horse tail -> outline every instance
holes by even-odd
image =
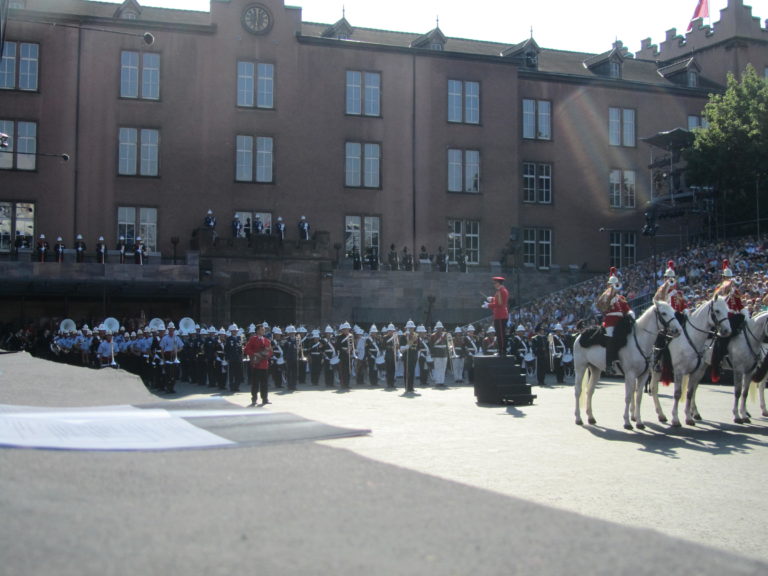
[[[747,398],[750,399],[751,403],[754,404],[757,402],[758,396],[758,389],[759,383],[752,379],[749,383]]]
[[[691,375],[687,374],[682,377],[681,383],[681,394],[680,399],[683,400],[687,398],[687,393],[689,385],[690,380],[690,376]]]

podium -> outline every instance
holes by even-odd
[[[507,404],[530,405],[537,396],[531,393],[531,386],[526,383],[526,373],[515,357],[481,356],[474,356],[474,392],[478,403],[487,404]]]

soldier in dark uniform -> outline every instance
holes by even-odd
[[[54,251],[56,262],[61,263],[64,261],[64,257],[65,245],[61,236],[59,236],[55,245],[54,246]]]
[[[325,336],[323,339],[323,354],[324,358],[323,366],[325,386],[328,387],[334,387],[334,382],[335,378],[334,367],[331,363],[331,360],[337,357],[337,351],[334,342],[334,334],[333,329],[328,325],[325,330]]]
[[[388,262],[390,269],[396,271],[400,269],[399,256],[395,248],[395,244],[390,244],[390,251],[388,255]]]
[[[365,358],[368,374],[369,386],[378,386],[378,365],[377,361],[379,357],[383,357],[384,350],[379,336],[378,329],[374,323],[369,329],[369,333],[365,343]]]
[[[298,223],[299,240],[309,240],[310,236],[310,225],[305,216],[302,215]]]
[[[356,245],[353,244],[352,251],[353,270],[362,270],[362,262],[360,253]]]
[[[206,386],[212,388],[217,386],[216,373],[216,366],[218,335],[216,329],[211,326],[204,343],[204,354],[205,376]]]
[[[311,334],[311,339],[308,345],[305,344],[305,350],[307,350],[309,355],[310,381],[313,386],[318,386],[323,363],[324,356],[323,351],[324,347],[320,337],[320,332],[317,330],[313,330]]]
[[[551,336],[551,341],[552,365],[554,374],[555,374],[557,383],[564,383],[564,379],[565,373],[563,363],[563,356],[567,349],[565,340],[563,336],[563,330],[562,325],[558,323],[554,328],[554,332]]]
[[[459,246],[456,256],[457,264],[460,272],[465,273],[468,271],[467,266],[466,254],[461,246]]]
[[[283,380],[285,373],[285,360],[284,345],[282,329],[276,326],[272,330],[272,355],[270,359],[270,371],[272,375],[273,381],[276,388],[283,388]]]
[[[107,251],[103,236],[99,236],[96,246],[96,262],[100,264],[106,264],[106,251]]]
[[[264,230],[264,226],[262,221],[259,215],[256,215],[255,218],[253,225],[253,232],[255,235],[259,235],[263,234]]]
[[[374,271],[378,270],[379,266],[379,261],[377,249],[372,246],[367,249],[367,258],[370,270]]]
[[[298,350],[296,338],[296,328],[292,325],[288,325],[285,330],[286,338],[283,342],[283,350],[285,361],[286,385],[288,390],[296,390],[298,375]]]
[[[278,217],[275,225],[273,230],[273,234],[282,242],[285,237],[285,224],[283,221],[282,217]]]
[[[408,251],[407,247],[404,246],[402,252],[401,260],[402,266],[405,271],[413,271],[414,267],[413,264],[413,257]]]
[[[344,322],[339,327],[340,333],[336,338],[335,347],[339,357],[338,370],[341,389],[349,389],[350,385],[351,364],[354,360],[355,353],[354,344],[354,338],[351,332],[351,328],[349,322]]]
[[[238,238],[242,230],[242,223],[239,218],[238,214],[235,214],[231,224],[232,234],[232,238]]]
[[[245,223],[243,227],[243,231],[246,239],[250,242],[252,230],[252,226],[251,219],[250,217],[247,217]]]
[[[400,356],[400,340],[393,324],[389,324],[385,329],[382,344],[385,356],[385,376],[387,389],[395,389],[396,373],[396,365],[397,361]]]
[[[44,234],[40,234],[36,247],[36,261],[41,262],[45,262],[46,256],[49,250],[49,245]]]
[[[416,327],[412,320],[408,320],[405,326],[406,330],[400,339],[400,345],[402,353],[404,356],[404,372],[405,388],[406,392],[414,392],[415,369],[419,353],[419,338],[415,331]]]
[[[24,238],[19,230],[16,229],[14,242],[13,247],[13,259],[18,260],[19,251],[23,247],[24,243]]]
[[[448,272],[448,259],[447,255],[443,250],[442,246],[438,246],[438,252],[436,256],[436,262],[438,271],[443,272]]]
[[[237,325],[233,323],[229,327],[229,334],[226,338],[225,345],[225,356],[229,366],[229,391],[233,393],[240,391],[240,387],[243,383],[243,343]]]
[[[306,384],[307,365],[308,363],[307,352],[307,330],[304,326],[300,326],[297,330],[296,345],[297,343],[297,352],[298,384]]]
[[[126,246],[125,237],[121,235],[116,246],[116,249],[119,253],[119,261],[122,265],[125,263],[126,251]]]
[[[204,227],[212,230],[215,229],[216,223],[216,219],[211,209],[209,209],[204,219],[204,224],[203,222]]]
[[[76,263],[83,263],[86,251],[86,245],[81,234],[77,234],[75,244],[74,244]]]
[[[531,339],[531,347],[536,359],[537,366],[536,373],[537,381],[539,385],[544,385],[546,372],[549,365],[549,346],[544,323],[537,325],[536,330],[537,334]]]
[[[136,236],[136,242],[134,246],[134,263],[142,266],[145,262],[147,250],[140,236]]]

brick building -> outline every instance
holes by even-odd
[[[423,244],[434,254],[441,246],[454,263],[461,248],[472,271],[498,265],[537,275],[567,269],[599,272],[643,258],[653,249],[640,232],[649,203],[687,192],[683,179],[659,181],[666,169],[665,153],[643,141],[662,132],[699,125],[708,94],[723,89],[728,71],[738,73],[750,62],[760,71],[768,69],[768,30],[741,0],[730,0],[713,27],[698,24],[684,37],[671,30],[658,48],[646,40],[634,56],[618,41],[601,54],[546,49],[530,37],[505,44],[447,37],[439,28],[418,34],[356,27],[344,18],[332,24],[302,22],[301,9],[277,0],[211,0],[210,13],[145,7],[135,0],[113,3],[72,0],[10,0],[0,81],[0,131],[8,135],[9,146],[0,153],[0,255],[10,280],[1,291],[7,302],[23,301],[28,312],[54,314],[79,302],[98,308],[156,304],[153,294],[164,291],[171,305],[215,322],[253,317],[312,323],[334,321],[334,284],[356,254],[385,261],[391,243],[416,255]],[[13,246],[21,237],[32,248],[41,233],[52,243],[60,235],[70,249],[78,233],[92,245],[103,235],[111,248],[122,235],[129,246],[141,235],[153,259],[140,275],[84,262],[52,274],[18,260]],[[706,199],[692,197],[697,209],[683,214],[660,244],[679,245],[707,231]],[[287,227],[284,242],[232,232],[233,217],[253,228],[257,219],[272,230],[280,217]],[[296,222],[306,215],[313,238],[299,242]],[[215,233],[202,225],[208,209],[218,218]]]

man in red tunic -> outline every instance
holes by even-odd
[[[711,363],[711,379],[714,384],[720,380],[720,364],[723,358],[727,353],[727,347],[731,337],[740,329],[749,313],[741,298],[741,295],[735,282],[729,261],[725,259],[722,264],[722,274],[723,280],[715,290],[713,294],[713,298],[720,296],[725,299],[729,310],[729,320],[731,327],[731,335],[727,337],[718,336],[713,347]]]
[[[259,394],[261,394],[262,404],[271,404],[268,400],[268,381],[269,359],[272,354],[272,347],[270,341],[264,336],[265,328],[264,324],[259,324],[255,333],[249,339],[246,344],[244,351],[250,361],[251,375],[251,388],[252,402],[249,407],[256,406]]]
[[[487,306],[492,312],[494,325],[498,343],[498,357],[506,357],[506,326],[509,316],[508,305],[509,293],[503,283],[506,278],[499,276],[492,278],[495,291],[494,296],[487,297]]]
[[[620,292],[621,286],[617,276],[617,269],[611,266],[607,289],[599,296],[597,303],[597,307],[604,314],[603,325],[606,335],[608,339],[606,345],[606,367],[611,370],[614,364],[618,359],[619,346],[614,335],[617,325],[627,317],[632,315],[631,309],[626,299]]]

